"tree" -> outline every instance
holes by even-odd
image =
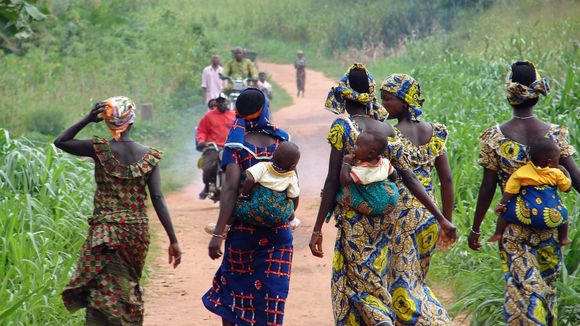
[[[35,27],[35,23],[44,20],[48,17],[48,10],[44,9],[44,14],[36,5],[37,0],[31,0],[27,1],[21,0],[0,0],[0,50],[9,53],[13,53],[19,55],[23,53],[22,45],[26,42],[32,40],[36,33]]]

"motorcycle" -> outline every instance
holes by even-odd
[[[238,97],[242,91],[249,87],[253,87],[253,79],[249,78],[239,78],[223,77],[223,79],[227,80],[233,85],[228,95],[228,99],[230,107],[230,110],[235,110],[235,104]]]
[[[222,153],[223,149],[213,142],[209,142],[208,145],[202,148],[196,146],[198,151],[204,153],[211,150],[218,152],[218,167],[216,173],[215,179],[215,183],[209,183],[208,187],[207,196],[203,199],[207,198],[213,200],[214,202],[218,202],[220,198],[221,189],[224,182],[225,176],[222,172],[220,167],[220,163],[222,158]],[[202,155],[199,159],[197,163],[198,168],[202,170],[205,165],[205,162]]]

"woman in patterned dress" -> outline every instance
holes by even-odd
[[[87,307],[86,320],[87,325],[142,325],[144,307],[142,289],[139,283],[142,273],[149,244],[149,231],[146,204],[148,188],[154,208],[169,238],[170,244],[168,251],[169,261],[175,267],[180,264],[181,254],[161,188],[160,174],[157,165],[163,155],[161,151],[137,143],[131,140],[130,131],[135,118],[135,104],[127,97],[115,97],[96,104],[89,114],[59,135],[54,143],[59,148],[73,155],[91,157],[95,162],[95,177],[97,188],[94,197],[94,212],[88,221],[89,225],[88,236],[82,248],[75,272],[62,294],[65,306],[72,312]],[[103,120],[102,115],[113,136],[112,141],[96,137],[91,140],[80,140],[74,139],[77,133],[90,123]]]
[[[393,217],[389,214],[373,217],[360,214],[351,208],[336,203],[336,196],[340,188],[339,173],[344,155],[353,153],[355,141],[360,132],[370,128],[383,131],[389,136],[394,137],[395,133],[391,126],[380,121],[386,117],[386,111],[376,102],[374,80],[363,64],[354,64],[340,81],[338,86],[332,88],[325,105],[328,109],[337,114],[347,112],[349,116],[335,119],[327,136],[331,149],[328,172],[322,195],[322,199],[309,246],[314,256],[323,257],[321,229],[325,220],[334,214],[338,230],[334,253],[331,285],[333,310],[336,325],[392,325],[395,316],[391,307],[391,298],[386,283],[386,275],[389,264],[387,253],[391,242]],[[434,215],[444,219],[442,214],[428,196],[420,182],[408,168],[404,157],[396,156],[391,153],[388,157],[392,163],[401,172],[403,183]],[[449,240],[453,241],[455,237],[453,224],[449,232]]]
[[[439,237],[439,227],[436,218],[405,188],[401,186],[401,180],[397,180],[401,197],[393,215],[395,220],[392,243],[389,253],[391,259],[388,280],[397,325],[449,325],[451,321],[446,311],[427,285],[426,280],[430,262]],[[389,117],[399,120],[394,129],[396,136],[389,141],[389,150],[395,157],[404,157],[411,169],[425,188],[431,199],[435,201],[431,176],[435,168],[441,183],[441,191],[443,214],[450,222],[452,217],[453,203],[453,180],[446,152],[445,144],[448,134],[446,126],[437,123],[433,124],[419,120],[422,110],[423,101],[420,97],[420,87],[418,82],[410,76],[403,74],[392,74],[386,78],[381,87],[382,103],[389,113]]]
[[[293,238],[289,224],[270,228],[257,226],[243,222],[233,216],[234,207],[244,171],[258,162],[271,160],[274,151],[280,143],[289,140],[289,134],[271,124],[267,98],[259,89],[249,88],[241,93],[236,102],[237,118],[228,136],[223,152],[222,167],[225,171],[225,181],[221,194],[219,215],[209,247],[209,255],[213,260],[223,256],[222,262],[213,279],[213,285],[201,299],[207,309],[222,317],[222,325],[282,325],[286,298],[288,294],[293,248]],[[224,252],[220,251],[224,238],[225,242]],[[230,224],[230,228],[226,235],[226,226]]]
[[[482,146],[478,163],[484,167],[484,172],[468,244],[472,250],[479,250],[480,227],[498,185],[502,191],[510,175],[516,170],[528,162],[529,144],[539,137],[547,137],[554,141],[561,149],[560,163],[570,172],[573,186],[577,191],[580,187],[580,173],[572,157],[576,150],[568,143],[568,131],[565,127],[544,122],[536,118],[533,111],[540,94],[546,96],[549,90],[547,82],[541,78],[534,65],[526,60],[513,63],[506,79],[506,96],[513,109],[513,118],[501,125],[496,125],[486,130],[479,138]],[[509,224],[504,231],[499,246],[506,287],[505,293],[504,312],[507,325],[556,325],[556,295],[555,282],[559,274],[562,262],[562,253],[558,245],[556,229],[539,230],[517,224]]]

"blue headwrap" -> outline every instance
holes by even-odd
[[[259,154],[254,152],[245,141],[245,134],[249,131],[255,131],[263,133],[285,141],[290,140],[290,135],[286,132],[278,128],[270,122],[271,118],[269,107],[269,102],[263,92],[255,88],[248,88],[241,93],[240,96],[246,92],[259,92],[263,96],[264,102],[261,108],[256,113],[245,116],[241,116],[239,112],[240,111],[236,106],[236,118],[229,132],[224,148],[224,157],[228,151],[232,151],[235,149],[241,149],[246,151],[256,158],[259,159],[268,159],[271,157],[259,157]]]

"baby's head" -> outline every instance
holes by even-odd
[[[378,158],[386,151],[388,144],[388,136],[386,130],[381,129],[377,128],[368,128],[360,134],[357,139],[355,144],[354,153],[355,158],[360,161],[364,162],[368,162]]]
[[[530,147],[530,156],[531,160],[536,166],[541,167],[547,167],[558,168],[561,150],[555,142],[548,138],[541,137],[532,143]]]
[[[300,152],[298,146],[294,143],[287,141],[281,143],[274,152],[272,160],[273,164],[277,167],[284,171],[290,171],[295,170],[296,167],[300,158]]]

